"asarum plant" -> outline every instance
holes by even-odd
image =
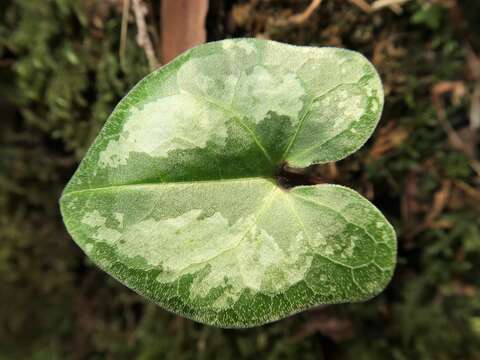
[[[259,39],[236,39],[209,43],[190,50],[140,81],[115,109],[64,191],[60,202],[64,222],[73,239],[98,266],[132,289],[168,310],[203,323],[224,327],[249,327],[273,321],[316,305],[366,300],[378,294],[391,279],[396,259],[396,235],[388,221],[368,200],[349,188],[328,184],[287,187],[276,176],[284,165],[295,168],[340,160],[359,149],[371,135],[379,119],[383,105],[382,83],[373,66],[361,54],[343,49],[293,46]]]

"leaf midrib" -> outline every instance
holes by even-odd
[[[203,180],[175,181],[169,182],[147,183],[138,183],[115,185],[103,186],[78,190],[73,190],[62,194],[62,198],[69,195],[77,194],[87,192],[98,191],[119,190],[127,188],[129,189],[136,188],[146,188],[151,187],[183,185],[198,184],[214,184],[219,183],[238,182],[259,181],[263,181],[270,182],[275,187],[279,187],[275,182],[274,177],[259,176],[254,177],[243,177],[227,179]]]
[[[276,185],[273,177],[259,176],[257,177],[242,177],[231,179],[200,180],[165,182],[153,183],[140,183],[116,185],[106,186],[70,191],[62,194],[62,198],[68,195],[94,191],[119,189],[127,187],[131,189],[133,187],[148,187],[174,185],[178,184],[203,183],[233,182],[238,181],[258,180],[261,179],[270,181]],[[207,96],[193,93],[184,89],[181,90],[198,99],[200,99],[216,107],[225,112],[230,113],[235,121],[246,130],[264,155],[273,166],[274,163],[270,154],[259,140],[255,132],[246,124],[241,119],[249,117],[244,115],[226,107]],[[306,119],[311,112],[311,108],[314,103],[342,86],[349,85],[358,85],[358,81],[353,83],[340,83],[318,96],[313,96],[310,102],[307,106],[299,121],[299,123],[281,158],[281,162],[285,159],[294,143]],[[310,149],[311,150],[325,144],[325,142]],[[302,154],[306,152],[304,150]]]
[[[280,187],[275,182],[274,177],[260,176],[255,177],[241,177],[229,179],[201,180],[177,181],[169,182],[147,183],[138,183],[106,186],[70,191],[62,194],[61,199],[69,195],[78,194],[86,192],[98,191],[119,190],[126,188],[131,189],[135,187],[141,188],[144,187],[171,186],[176,185],[184,185],[196,183],[215,183],[230,182],[253,181],[262,180],[271,182],[276,187]],[[200,99],[216,107],[225,112],[230,113],[235,121],[246,130],[262,152],[273,166],[274,163],[270,154],[259,140],[255,132],[246,124],[241,119],[249,117],[240,113],[232,109],[224,106],[208,96],[196,94],[182,88],[181,90],[198,99]],[[342,86],[349,85],[358,85],[358,81],[351,83],[340,83],[318,96],[313,96],[310,102],[307,106],[299,121],[299,123],[281,158],[281,161],[285,159],[296,139],[306,119],[311,112],[311,108],[314,103]],[[318,147],[317,145],[312,148],[308,149],[309,151]],[[326,143],[325,142],[319,145],[320,147]],[[302,154],[306,152],[304,150]]]

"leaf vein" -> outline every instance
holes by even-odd
[[[242,127],[247,131],[252,139],[256,144],[271,164],[273,164],[273,161],[270,155],[258,138],[254,131],[241,119],[248,117],[235,111],[227,108],[221,104],[210,98],[205,95],[201,96],[197,94],[194,94],[182,88],[182,91],[189,94],[197,99],[200,99],[207,103],[215,106],[223,111],[231,114],[233,119]]]
[[[295,193],[293,193],[293,195],[303,200],[328,209],[334,212],[340,216],[344,221],[355,226],[356,226],[364,231],[367,236],[372,240],[375,245],[375,249],[376,248],[376,244],[375,237],[370,234],[365,228],[357,224],[356,224],[348,219],[339,211],[329,206],[302,196]],[[364,266],[362,265],[358,265],[357,267]]]

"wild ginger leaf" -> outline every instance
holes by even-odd
[[[372,65],[362,55],[342,49],[301,47],[254,39],[237,39],[211,43],[194,48],[142,80],[117,106],[66,188],[61,200],[61,209],[67,229],[78,244],[96,264],[126,285],[169,310],[204,323],[226,327],[248,327],[272,321],[315,305],[365,300],[379,293],[391,278],[395,263],[396,243],[394,230],[381,213],[367,200],[351,189],[335,185],[298,186],[287,191],[275,182],[275,172],[282,163],[298,167],[341,159],[358,149],[370,136],[379,118],[383,104],[383,94],[380,80]]]

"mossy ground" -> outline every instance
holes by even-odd
[[[210,41],[231,36],[259,36],[296,44],[343,46],[364,53],[377,66],[385,85],[386,104],[381,122],[370,142],[359,152],[334,166],[312,167],[310,177],[351,186],[370,198],[394,225],[399,236],[399,262],[393,281],[384,293],[367,303],[330,306],[309,311],[269,325],[247,330],[224,330],[201,325],[166,312],[124,287],[92,265],[67,235],[59,214],[58,199],[64,186],[115,104],[149,70],[145,55],[135,42],[135,29],[130,29],[122,66],[118,58],[122,1],[9,1],[0,4],[0,359],[93,359],[284,358],[301,359],[336,358],[369,359],[475,359],[480,357],[480,177],[474,170],[477,150],[479,99],[473,96],[480,77],[475,72],[475,52],[480,52],[480,37],[475,15],[479,12],[477,1],[462,2],[460,18],[454,1],[409,1],[399,15],[387,9],[368,15],[347,1],[325,0],[304,25],[296,26],[281,21],[308,6],[308,1],[212,1],[207,24]],[[451,137],[456,134],[462,146]]]

